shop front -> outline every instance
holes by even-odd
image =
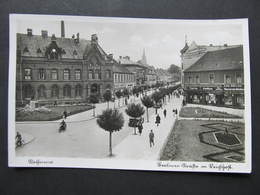
[[[236,89],[209,87],[196,87],[198,88],[192,87],[194,88],[189,88],[185,89],[184,93],[185,101],[188,103],[197,104],[212,105],[219,106],[223,106],[239,108],[243,108],[244,106],[244,93],[243,89]]]

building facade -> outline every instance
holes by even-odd
[[[116,64],[113,66],[113,70],[114,86],[114,90],[121,90],[125,88],[132,90],[133,88],[136,84],[135,77],[134,73],[131,72],[126,68],[122,65],[120,64]]]
[[[208,52],[213,51],[221,50],[231,48],[235,48],[240,46],[238,45],[226,45],[228,44],[220,45],[215,45],[211,44],[207,45],[197,45],[195,41],[193,41],[189,46],[186,40],[185,42],[185,45],[181,51],[180,50],[181,56],[181,70],[182,68],[181,82],[183,85],[183,72],[188,68],[195,63],[203,56]]]
[[[55,35],[49,36],[47,31],[42,31],[42,35],[34,35],[32,29],[28,29],[26,34],[17,33],[17,55],[16,78],[16,100],[17,104],[23,104],[31,100],[35,100],[42,104],[63,103],[84,102],[88,100],[89,95],[93,94],[99,96],[103,94],[105,90],[113,88],[113,66],[115,62],[112,56],[105,53],[98,43],[98,38],[95,34],[91,36],[91,40],[80,39],[79,33],[71,38],[65,38],[65,32],[64,23],[62,20],[61,25],[61,37],[56,37]]]
[[[244,107],[244,88],[243,47],[239,45],[239,47],[230,48],[208,52],[204,55],[196,62],[184,71],[184,87],[186,99],[187,103],[210,104],[224,106],[240,107]]]

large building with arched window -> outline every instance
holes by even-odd
[[[55,35],[49,36],[46,30],[42,31],[41,35],[34,35],[32,29],[28,29],[26,34],[17,33],[17,51],[16,86],[16,100],[17,104],[24,104],[31,100],[35,100],[42,104],[63,103],[86,102],[91,94],[99,95],[101,97],[105,90],[114,87],[113,78],[113,67],[116,62],[111,55],[106,54],[99,44],[97,35],[92,35],[90,40],[80,39],[79,33],[71,38],[65,37],[64,21],[61,21],[61,37],[56,37]]]

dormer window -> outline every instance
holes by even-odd
[[[58,55],[56,50],[54,47],[51,51],[50,55],[50,59],[58,59]]]
[[[73,55],[77,55],[77,51],[75,49],[73,52]]]

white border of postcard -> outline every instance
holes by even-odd
[[[54,15],[40,15],[18,14],[10,14],[10,39],[9,64],[8,113],[8,163],[9,167],[56,167],[79,168],[115,169],[138,170],[167,171],[180,171],[203,172],[247,173],[251,173],[251,102],[250,69],[249,48],[248,19],[236,19],[214,20],[192,20],[158,19],[147,19],[125,18],[103,17],[68,16]],[[15,157],[15,140],[13,139],[15,136],[15,94],[16,72],[16,25],[17,19],[22,19],[51,20],[69,20],[73,21],[107,22],[134,23],[153,23],[172,24],[176,23],[189,24],[199,23],[208,24],[216,23],[227,24],[241,24],[243,29],[243,43],[245,86],[245,134],[245,163],[228,163],[206,162],[190,162],[168,161],[123,160],[103,159],[63,158],[50,158],[38,156],[39,157]]]

